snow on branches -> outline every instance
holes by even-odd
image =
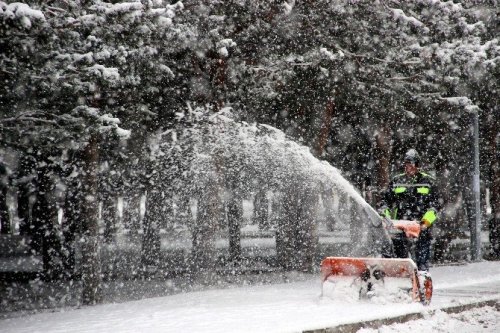
[[[43,13],[39,10],[33,9],[27,4],[17,2],[8,4],[0,0],[0,18],[5,19],[3,20],[9,19],[19,23],[22,27],[26,29],[30,29],[32,25],[32,20],[37,20],[44,21],[45,17]]]

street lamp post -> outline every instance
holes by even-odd
[[[473,216],[470,217],[471,247],[471,258],[474,262],[480,260],[482,256],[481,233],[481,218],[480,195],[480,178],[479,155],[479,112],[477,107],[471,109],[473,130],[473,152],[474,157],[473,164],[472,187],[472,193],[474,204]]]

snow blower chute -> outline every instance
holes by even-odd
[[[364,258],[342,257],[326,257],[321,264],[321,277],[323,292],[325,287],[325,283],[329,282],[334,285],[343,285],[351,288],[354,287],[358,289],[359,298],[371,298],[372,296],[387,293],[402,293],[410,296],[413,301],[418,301],[425,305],[429,304],[432,296],[432,281],[430,277],[426,272],[418,272],[416,264],[411,258]],[[413,221],[396,220],[394,221],[386,221],[385,226],[391,236],[404,234],[408,239],[415,239],[419,236],[420,228],[417,222]]]

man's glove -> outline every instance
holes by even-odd
[[[432,209],[426,212],[422,218],[421,223],[421,229],[424,230],[430,227],[434,222],[437,218],[435,211]]]

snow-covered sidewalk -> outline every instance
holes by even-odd
[[[357,333],[404,333],[427,332],[442,332],[451,333],[466,332],[470,333],[475,332],[500,332],[500,323],[499,316],[500,312],[497,307],[486,306],[468,310],[458,313],[449,314],[438,309],[434,314],[429,315],[422,319],[414,320],[402,323],[395,323],[391,325],[382,326],[375,329],[371,328],[358,329]]]
[[[306,281],[273,285],[253,286],[185,293],[169,296],[116,304],[108,304],[49,313],[43,313],[0,321],[1,332],[90,332],[94,333],[115,332],[266,332],[291,332],[332,327],[348,323],[394,317],[410,313],[424,312],[439,322],[452,316],[438,311],[431,316],[431,312],[443,308],[485,300],[500,299],[500,262],[481,262],[460,266],[435,267],[431,270],[435,287],[435,294],[431,305],[426,307],[416,303],[395,303],[380,301],[354,301],[338,300],[327,297],[320,298],[320,283],[318,277],[312,276]],[[493,332],[499,327],[498,322],[496,327],[489,324],[484,332]],[[492,312],[499,312],[493,308],[485,310],[486,316],[493,316]]]

